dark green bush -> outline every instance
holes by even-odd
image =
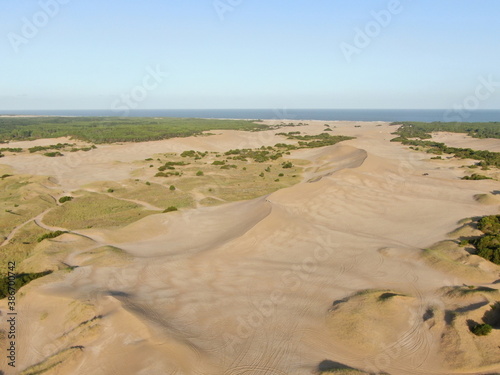
[[[47,233],[39,237],[37,240],[39,242],[43,241],[44,239],[48,239],[55,238],[63,234],[68,233],[67,231],[58,231],[60,230],[48,233]]]
[[[465,176],[460,179],[465,180],[481,180],[492,179],[492,178],[482,175],[477,174],[473,174],[470,176]]]
[[[491,333],[492,329],[492,326],[488,324],[478,324],[471,328],[471,332],[478,336],[485,336]]]
[[[48,152],[43,154],[44,156],[51,157],[56,157],[63,156],[63,154],[61,152],[57,151],[55,152]]]
[[[64,203],[68,201],[70,201],[74,198],[70,196],[64,196],[59,199],[59,203]]]
[[[45,272],[31,273],[23,273],[14,275],[14,280],[9,280],[8,276],[4,275],[0,277],[0,300],[10,295],[9,289],[13,290],[16,292],[22,287],[32,281],[36,279],[47,275],[52,273],[54,271],[43,271]]]

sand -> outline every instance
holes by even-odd
[[[338,373],[441,374],[491,374],[500,372],[499,329],[485,337],[474,336],[467,327],[467,320],[480,321],[492,303],[499,300],[499,267],[467,253],[448,236],[463,218],[499,213],[497,180],[462,181],[464,160],[431,161],[428,155],[389,141],[395,128],[386,123],[365,123],[309,121],[309,125],[260,133],[219,132],[215,135],[134,144],[101,146],[70,163],[62,158],[45,159],[35,155],[7,156],[0,161],[20,173],[52,176],[67,192],[89,182],[130,178],[132,163],[162,152],[180,152],[188,149],[216,151],[272,145],[283,140],[274,133],[292,131],[315,134],[323,131],[325,122],[331,125],[333,134],[351,135],[358,138],[320,149],[297,150],[289,157],[311,161],[300,183],[254,200],[148,216],[120,229],[86,228],[50,241],[56,248],[57,259],[78,267],[71,271],[59,271],[28,284],[18,297],[17,370],[8,369],[2,355],[0,367],[6,374],[29,373],[47,369],[43,374],[166,374],[253,375]],[[39,263],[51,265],[51,248],[45,244],[37,253]],[[7,301],[1,300],[0,307],[5,315]],[[432,246],[448,239],[444,246]],[[33,259],[25,264],[34,267]]]

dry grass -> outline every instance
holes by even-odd
[[[44,218],[44,223],[51,226],[61,227],[69,229],[79,229],[95,227],[106,228],[126,225],[156,212],[143,209],[140,205],[113,198],[102,194],[86,192],[81,196],[54,209],[47,213]]]

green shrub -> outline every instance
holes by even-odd
[[[170,185],[169,190],[173,191],[177,190],[176,189],[174,185]]]
[[[59,203],[64,203],[68,201],[70,201],[74,198],[70,196],[64,196],[59,199]]]
[[[114,189],[110,188],[108,189],[107,190],[108,193],[113,193],[114,191]]]
[[[478,229],[487,234],[500,234],[500,215],[489,215],[491,216],[486,216],[482,218],[478,221]]]
[[[170,206],[164,210],[163,213],[166,213],[176,211],[178,210],[177,207],[173,206]]]
[[[292,166],[294,165],[290,162],[283,162],[282,164],[282,168],[287,169],[294,167]]]
[[[496,264],[500,264],[500,215],[492,215],[486,216],[478,220],[477,226],[484,234],[477,238],[467,241],[476,248],[475,254],[484,258]]]
[[[485,336],[492,332],[492,326],[488,324],[478,324],[471,328],[471,332],[478,336]]]
[[[48,152],[43,154],[44,156],[51,157],[57,157],[62,156],[64,155],[60,152],[56,151],[57,152]]]
[[[48,239],[55,238],[65,233],[69,233],[66,231],[58,231],[60,230],[48,233],[47,233],[39,237],[37,240],[39,242],[43,241],[44,239]]]
[[[466,176],[462,177],[462,180],[481,180],[492,179],[492,178],[482,175],[477,174],[473,174],[470,176]]]
[[[7,275],[0,277],[0,300],[10,295],[9,290],[13,290],[16,292],[22,287],[32,281],[36,279],[47,275],[52,273],[54,271],[43,271],[45,272],[31,273],[26,273],[16,274],[14,277],[10,276],[10,281]]]
[[[204,172],[200,170],[201,171],[198,171],[196,172],[196,176],[203,176],[204,174]]]

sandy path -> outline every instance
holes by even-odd
[[[0,243],[0,247],[7,245],[10,241],[16,234],[16,233],[26,225],[31,222],[35,220],[35,218],[32,218],[27,221],[17,226],[13,229],[2,243],[1,245]],[[44,211],[45,214],[47,212],[51,209],[47,209],[49,210]]]

